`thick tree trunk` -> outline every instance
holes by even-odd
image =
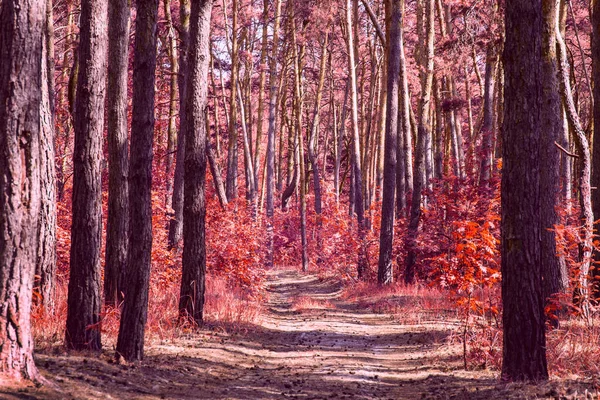
[[[42,59],[44,55],[42,45],[46,6],[44,2],[32,1],[3,0],[0,6],[0,52],[3,58],[0,72],[0,162],[0,381],[4,383],[10,380],[30,379],[38,382],[43,380],[34,363],[33,354],[33,340],[30,324],[30,313],[35,267],[37,261],[38,235],[41,206],[40,179],[40,157],[42,105]]]
[[[125,297],[116,349],[118,353],[128,361],[142,360],[144,352],[144,335],[147,316],[152,244],[152,210],[151,195],[154,123],[156,52],[157,37],[156,30],[158,14],[159,0],[137,0],[133,73],[132,125],[129,180],[129,205],[130,209],[129,230],[129,255],[125,283],[127,293]]]
[[[205,195],[206,157],[207,135],[204,110],[206,103],[208,80],[208,69],[212,4],[211,0],[193,1],[191,12],[190,47],[188,63],[188,76],[186,94],[187,117],[185,174],[184,237],[182,280],[179,306],[180,316],[191,317],[196,324],[201,324],[203,320],[206,264],[205,221],[206,210]]]
[[[177,139],[176,165],[173,185],[172,214],[169,226],[169,249],[178,245],[181,240],[183,229],[184,177],[185,147],[185,126],[186,120],[185,111],[185,82],[187,74],[187,50],[189,33],[190,15],[190,0],[180,0],[180,26],[179,30],[181,42],[179,56],[179,74],[178,78],[179,96],[179,101],[180,105],[179,110],[179,131]]]
[[[100,259],[102,232],[101,168],[104,115],[104,101],[106,82],[107,32],[107,2],[100,0],[83,0],[81,6],[80,26],[79,62],[74,120],[75,140],[73,158],[73,185],[70,272],[66,329],[66,347],[74,349],[86,349],[97,350],[101,349],[100,326],[101,297],[100,292]]]
[[[542,202],[544,196],[556,196],[542,182],[542,169],[550,166],[540,149],[546,151],[542,137],[547,134],[542,120],[558,110],[546,111],[546,96],[556,94],[544,92],[544,80],[556,81],[555,77],[547,75],[550,69],[544,67],[549,48],[544,49],[544,30],[554,33],[553,27],[544,26],[542,11],[544,0],[508,0],[506,6],[506,38],[504,52],[505,82],[505,104],[502,131],[502,152],[503,162],[501,192],[501,233],[503,324],[504,337],[502,375],[507,380],[546,380],[548,376],[545,348],[545,328],[542,250],[542,232],[545,228],[542,217]]]
[[[387,52],[387,113],[386,124],[383,191],[381,216],[380,245],[378,269],[378,281],[380,285],[393,283],[392,247],[394,235],[394,225],[397,151],[398,129],[399,125],[398,120],[399,77],[400,69],[399,62],[400,38],[401,8],[400,1],[388,0],[386,4],[386,40],[389,45]]]
[[[123,280],[127,265],[128,243],[128,143],[127,100],[129,52],[129,30],[130,8],[128,0],[109,1],[109,43],[108,54],[111,61],[108,65],[107,110],[108,147],[109,169],[109,190],[104,282],[105,305],[116,306],[123,300]]]

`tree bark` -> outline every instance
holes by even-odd
[[[33,339],[30,324],[30,313],[35,267],[37,260],[38,236],[41,205],[40,180],[40,154],[42,106],[42,59],[44,55],[42,45],[46,6],[45,2],[33,1],[3,0],[0,6],[0,52],[3,61],[0,70],[0,158],[0,381],[28,379],[39,382],[44,381],[35,365],[33,357]]]
[[[79,62],[74,119],[75,140],[73,158],[73,184],[70,271],[66,328],[66,347],[73,349],[86,349],[97,350],[101,349],[100,320],[101,303],[100,288],[100,260],[102,229],[101,168],[106,78],[107,34],[107,2],[100,0],[83,0],[81,6],[80,26]]]
[[[352,141],[352,177],[351,204],[354,203],[354,210],[356,214],[361,245],[359,250],[357,271],[359,279],[363,277],[366,271],[367,263],[366,256],[364,253],[364,221],[363,179],[361,165],[361,144],[359,132],[357,87],[355,53],[354,39],[352,19],[352,0],[347,0],[346,5],[346,27],[348,35],[347,40],[347,46],[350,87],[351,113]]]
[[[237,104],[236,99],[237,95],[238,75],[239,66],[237,29],[238,9],[238,0],[233,0],[232,9],[232,35],[231,58],[230,93],[229,139],[228,149],[227,166],[226,189],[227,196],[229,201],[237,199],[238,195],[237,183],[238,167],[238,152],[237,113]]]
[[[482,129],[482,137],[483,156],[481,160],[480,181],[480,186],[488,189],[491,176],[493,156],[494,114],[494,92],[496,64],[497,60],[495,48],[493,43],[489,43],[487,49],[485,73],[485,84],[483,106],[484,111]]]
[[[171,175],[177,138],[176,115],[177,117],[177,91],[179,67],[177,48],[177,40],[172,20],[171,9],[171,0],[164,0],[164,13],[166,21],[167,37],[168,44],[167,50],[170,66],[169,109],[169,115],[167,133],[167,145],[165,161],[166,191],[167,205],[170,197],[172,201],[172,180]]]
[[[116,351],[128,361],[142,360],[144,352],[144,334],[147,317],[149,284],[152,247],[152,199],[151,195],[154,123],[156,52],[157,36],[156,29],[158,14],[159,0],[137,0],[133,73],[132,125],[129,178],[129,205],[130,209],[129,230],[129,252],[125,283],[127,288],[119,330]]]
[[[109,37],[108,54],[111,61],[108,66],[107,109],[108,152],[109,164],[109,190],[105,264],[104,279],[104,293],[106,305],[115,306],[122,302],[124,290],[123,283],[124,276],[127,266],[128,242],[128,156],[128,127],[127,112],[128,100],[127,96],[129,55],[129,27],[130,11],[129,0],[116,0],[109,2]]]
[[[545,111],[544,79],[556,79],[546,74],[551,70],[543,67],[545,62],[544,43],[544,29],[554,33],[553,27],[544,27],[543,4],[548,0],[510,0],[506,2],[504,63],[505,75],[504,118],[502,128],[502,152],[503,162],[501,192],[501,249],[503,316],[503,330],[504,334],[502,376],[508,380],[547,380],[548,376],[545,348],[545,328],[542,251],[542,231],[545,227],[542,218],[542,197],[555,195],[542,184],[542,169],[547,167],[544,155],[539,153],[544,143],[541,136],[548,134],[543,127],[542,119],[548,116]]]
[[[592,191],[592,204],[595,224],[594,225],[596,232],[600,232],[600,188],[600,157],[600,73],[600,1],[594,1],[591,15],[592,35],[592,81],[594,82],[593,93],[594,106],[593,113],[593,135],[592,162],[593,164],[591,182],[591,186],[598,189]],[[592,274],[593,278],[592,289],[592,296],[595,301],[600,300],[600,270],[599,266],[600,258],[600,251],[594,251],[593,255],[594,259]]]
[[[52,0],[46,0],[46,14],[44,34],[42,61],[42,97],[41,118],[40,175],[41,209],[39,223],[38,257],[35,271],[36,281],[34,285],[40,294],[40,302],[46,310],[54,310],[54,287],[56,271],[56,220],[57,216],[56,193],[55,148],[54,144],[55,134],[54,83],[54,32],[53,23]]]
[[[193,1],[191,10],[190,37],[190,49],[188,63],[188,76],[186,94],[186,115],[187,119],[185,175],[184,232],[183,264],[179,306],[180,316],[191,317],[196,324],[201,324],[203,320],[206,264],[205,221],[206,210],[205,195],[206,157],[207,135],[205,120],[206,116],[205,112],[208,82],[208,64],[210,56],[210,24],[212,8],[212,0]]]
[[[181,42],[179,56],[179,74],[178,78],[179,96],[180,107],[179,108],[179,132],[177,138],[176,164],[173,185],[172,214],[169,226],[169,249],[178,245],[181,239],[183,228],[184,176],[185,144],[185,125],[186,121],[185,110],[185,81],[187,73],[187,50],[189,33],[190,15],[190,0],[180,0],[180,26],[179,30]]]
[[[308,155],[311,165],[313,173],[313,179],[315,198],[315,213],[320,215],[322,211],[322,207],[321,182],[320,183],[321,176],[316,149],[316,144],[318,133],[318,127],[320,119],[320,115],[319,111],[322,98],[327,62],[328,31],[326,33],[321,53],[320,70],[318,84],[313,112],[313,120],[310,133],[308,147]]]
[[[431,136],[430,114],[429,110],[433,83],[434,55],[434,5],[433,0],[426,0],[424,15],[425,27],[422,44],[423,52],[420,56],[421,78],[421,97],[419,101],[419,118],[416,153],[416,158],[414,168],[414,184],[408,232],[407,250],[408,250],[404,275],[404,279],[407,284],[414,284],[418,233],[421,213],[422,192],[425,187],[425,163],[427,136]]]
[[[561,93],[564,107],[569,123],[572,128],[579,155],[579,190],[580,218],[583,222],[579,248],[579,274],[577,284],[575,285],[574,298],[576,305],[587,314],[589,297],[588,278],[592,261],[594,216],[592,207],[591,176],[591,157],[589,144],[574,103],[569,76],[569,67],[567,59],[567,49],[561,33],[559,20],[557,15],[556,22],[556,41],[558,57],[558,65]],[[552,271],[550,278],[553,278],[553,285],[549,287],[549,291],[564,292],[568,286],[568,274],[565,267],[557,271]],[[560,0],[556,0],[556,8],[560,7]],[[562,108],[559,114],[560,120],[562,120]],[[555,293],[546,293],[550,295]],[[559,272],[558,276],[554,275]]]
[[[401,7],[400,0],[387,0],[386,5],[386,40],[389,45],[387,52],[387,110],[385,138],[384,176],[381,218],[379,259],[378,268],[378,281],[380,285],[393,283],[392,247],[394,235],[394,224],[396,181],[396,175],[398,128],[398,122],[399,112],[398,108],[400,67],[399,62],[400,40]]]
[[[274,182],[275,168],[275,135],[277,115],[277,91],[278,87],[277,66],[277,60],[279,40],[279,34],[281,7],[281,0],[275,0],[275,9],[272,45],[272,53],[269,68],[269,110],[267,147],[266,152],[266,204],[267,226],[268,252],[268,267],[273,267],[274,259],[274,227],[273,223],[274,211],[274,198],[275,186]],[[282,149],[280,145],[280,154],[282,154]]]

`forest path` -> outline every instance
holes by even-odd
[[[257,325],[248,326],[239,334],[204,330],[189,337],[149,344],[145,360],[137,365],[119,365],[112,363],[109,355],[100,357],[69,354],[40,354],[35,357],[45,376],[57,383],[63,392],[30,388],[17,394],[0,390],[0,398],[15,399],[285,399],[445,399],[498,398],[497,382],[489,372],[463,372],[458,348],[444,343],[450,331],[439,324],[404,324],[388,314],[376,314],[341,299],[341,286],[333,280],[324,280],[289,269],[278,269],[268,273],[268,303]]]

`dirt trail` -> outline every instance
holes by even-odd
[[[118,365],[110,362],[110,356],[61,355],[41,354],[36,358],[44,374],[59,386],[61,390],[27,388],[15,393],[0,388],[0,398],[15,399],[280,399],[288,398],[305,399],[453,399],[527,398],[516,393],[515,388],[499,387],[493,373],[461,371],[457,347],[444,344],[449,332],[436,324],[406,325],[389,315],[372,313],[340,299],[341,287],[332,281],[322,280],[312,275],[302,275],[294,270],[276,270],[269,274],[268,285],[269,299],[265,312],[258,325],[249,326],[242,334],[233,335],[217,331],[203,331],[188,338],[149,346],[145,360],[137,365]],[[305,309],[297,310],[293,303],[301,297],[310,298]]]

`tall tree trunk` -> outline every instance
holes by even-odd
[[[560,192],[560,151],[555,145],[562,135],[563,125],[563,115],[561,107],[560,83],[558,77],[560,71],[557,56],[557,42],[556,29],[559,10],[558,4],[559,0],[542,0],[543,14],[542,58],[541,71],[546,78],[541,82],[546,102],[544,108],[545,118],[541,120],[542,135],[540,152],[544,166],[540,172],[540,192],[547,194],[541,198],[541,206],[542,229],[541,234],[542,246],[541,250],[543,273],[544,295],[546,299],[557,293],[563,293],[567,289],[569,277],[564,259],[558,253],[556,247],[556,236],[554,228],[561,221],[556,209],[561,205]]]
[[[425,25],[422,40],[422,51],[419,62],[421,69],[421,97],[419,103],[419,117],[416,154],[414,169],[414,184],[409,224],[408,229],[407,256],[404,277],[405,282],[409,284],[415,283],[415,268],[417,252],[417,241],[421,212],[422,191],[425,187],[424,177],[425,173],[425,156],[427,137],[431,135],[430,116],[429,112],[433,80],[434,58],[434,5],[433,0],[425,0],[424,21]]]
[[[594,83],[593,94],[594,105],[593,116],[593,149],[592,160],[593,164],[591,182],[592,187],[600,188],[600,86],[600,1],[594,1],[591,15],[592,35],[592,79]],[[593,255],[594,259],[592,292],[592,296],[595,301],[600,300],[600,270],[599,266],[600,258],[600,251],[595,251]],[[600,189],[597,189],[592,192],[592,203],[596,232],[600,232]]]
[[[296,23],[292,12],[290,25],[292,40],[292,44],[294,51],[295,105],[296,129],[298,141],[297,143],[299,151],[298,157],[299,161],[299,166],[300,206],[300,219],[302,258],[302,270],[307,273],[309,262],[308,253],[306,211],[306,173],[304,157],[304,146],[303,123],[302,119],[303,107],[302,72],[304,65],[303,61],[305,44],[297,45]]]
[[[322,213],[321,185],[320,181],[321,177],[320,169],[318,163],[318,156],[315,148],[318,134],[318,127],[320,119],[319,114],[320,104],[322,99],[327,63],[328,32],[326,32],[322,48],[320,66],[320,70],[315,102],[313,113],[313,118],[308,146],[308,156],[313,172],[313,178],[315,197],[315,213],[319,215]]]
[[[176,247],[181,240],[183,229],[184,177],[185,147],[185,126],[186,120],[185,111],[185,93],[187,70],[187,50],[189,38],[190,10],[190,0],[180,0],[180,26],[179,30],[181,42],[179,56],[179,74],[178,78],[179,96],[180,107],[179,108],[179,132],[177,138],[177,145],[175,173],[173,186],[172,211],[172,216],[169,225],[169,248]]]
[[[129,205],[130,209],[129,230],[129,253],[125,284],[127,288],[119,330],[116,351],[128,361],[142,360],[144,352],[144,335],[147,316],[152,244],[152,200],[151,196],[154,122],[156,53],[157,35],[156,30],[158,14],[159,0],[137,0],[133,73],[132,126],[129,179]]]
[[[494,95],[495,75],[497,58],[494,43],[490,42],[487,49],[485,73],[485,84],[483,104],[483,121],[481,129],[483,138],[482,139],[483,155],[481,160],[480,181],[480,186],[485,188],[489,187],[489,181],[491,177],[493,154],[494,116]]]
[[[36,281],[33,286],[38,287],[41,301],[45,309],[52,310],[54,306],[54,285],[56,270],[56,219],[57,215],[56,194],[55,147],[54,148],[55,130],[54,91],[54,31],[52,5],[52,0],[46,0],[46,13],[42,60],[42,88],[40,166],[40,173],[41,207],[39,225],[38,258],[36,265]]]
[[[404,51],[404,21],[405,5],[404,0],[400,0],[401,15],[399,37],[400,46],[399,53],[400,78],[399,85],[400,97],[399,101],[400,113],[399,121],[402,125],[402,129],[399,135],[403,135],[403,140],[402,162],[404,167],[405,177],[405,193],[413,192],[413,145],[410,112],[411,109],[408,82],[407,64]]]
[[[543,135],[553,135],[547,132],[542,121],[554,112],[559,113],[558,109],[546,110],[548,97],[556,93],[545,93],[544,80],[548,79],[556,84],[556,78],[549,75],[551,68],[543,67],[550,60],[549,53],[553,50],[544,46],[544,31],[554,34],[553,26],[545,26],[543,11],[555,0],[508,0],[506,4],[506,36],[504,52],[505,84],[505,104],[502,131],[502,154],[503,162],[501,192],[501,234],[503,321],[504,334],[502,376],[509,380],[546,380],[548,376],[545,348],[545,326],[543,278],[544,274],[541,231],[545,229],[542,216],[542,202],[544,196],[553,197],[555,193],[542,183],[542,170],[547,167]]]
[[[224,183],[221,174],[221,172],[216,153],[215,149],[208,142],[208,135],[207,136],[207,141],[206,150],[207,156],[209,163],[211,174],[212,175],[216,193],[220,204],[223,209],[225,208],[228,203],[226,195]],[[209,132],[208,116],[204,116],[207,123],[205,129],[207,133]]]
[[[569,67],[567,59],[567,48],[562,36],[558,15],[556,21],[556,40],[561,93],[569,124],[572,128],[580,159],[579,174],[579,186],[580,220],[584,221],[579,246],[579,274],[577,283],[575,287],[574,298],[578,306],[587,314],[589,297],[588,278],[592,261],[594,216],[592,207],[591,180],[591,158],[589,142],[578,115],[573,98],[569,76]],[[568,275],[565,267],[560,270],[551,272],[560,272],[559,276],[550,275],[556,282],[548,288],[553,291],[562,292],[568,287]],[[555,0],[558,9],[562,0]],[[562,120],[562,108],[557,119]]]
[[[278,87],[277,66],[277,60],[279,41],[279,32],[281,8],[281,0],[275,0],[275,9],[272,45],[272,51],[269,68],[269,111],[266,158],[266,204],[267,226],[268,252],[268,267],[273,267],[274,261],[274,228],[273,224],[274,210],[274,197],[275,187],[274,183],[275,155],[275,135],[277,115],[277,91]],[[280,155],[283,152],[280,145]]]
[[[230,99],[229,138],[227,164],[226,191],[229,202],[238,198],[237,182],[238,168],[238,148],[237,117],[237,101],[236,103],[239,67],[237,28],[238,10],[238,0],[233,0],[232,11],[232,35],[231,58],[230,91]]]
[[[441,92],[441,83],[437,76],[434,80],[434,91],[436,122],[436,135],[435,140],[434,163],[434,175],[436,179],[443,179],[444,163],[444,128],[443,121],[444,117],[441,102],[442,97]]]
[[[0,381],[28,379],[39,382],[43,379],[35,365],[33,357],[33,339],[30,324],[30,313],[35,267],[37,260],[39,225],[41,206],[40,179],[40,162],[42,103],[42,60],[44,56],[42,43],[46,8],[45,2],[33,1],[3,0],[0,6],[0,54],[4,56],[0,73],[0,200]]]
[[[400,1],[388,0],[386,4],[386,40],[389,46],[387,50],[387,107],[384,168],[384,181],[382,203],[378,273],[378,284],[389,284],[393,282],[392,248],[394,234],[394,223],[396,180],[396,174],[398,127],[398,116],[399,78],[400,68],[399,63],[400,37],[399,33],[402,13]]]
[[[109,39],[108,54],[111,61],[108,66],[107,109],[108,152],[109,164],[109,190],[105,264],[104,280],[105,305],[116,306],[123,300],[123,280],[127,265],[128,243],[128,149],[127,92],[128,84],[130,7],[129,0],[109,1]]]
[[[171,0],[164,0],[164,13],[166,21],[167,37],[168,42],[167,46],[167,50],[170,66],[169,111],[167,134],[167,145],[165,161],[166,191],[166,202],[168,205],[169,199],[172,201],[172,180],[171,176],[177,137],[176,116],[177,118],[177,92],[179,65],[177,47],[177,40],[172,20],[171,9]]]
[[[352,186],[354,196],[351,196],[355,203],[355,207],[361,244],[358,257],[358,263],[357,270],[359,279],[363,277],[366,271],[366,258],[364,244],[364,219],[363,182],[361,163],[361,143],[359,134],[358,113],[358,107],[355,52],[352,18],[352,0],[347,0],[346,5],[346,25],[348,36],[347,41],[349,74],[350,86],[352,141],[352,170],[353,182]]]
[[[263,130],[264,108],[266,77],[266,62],[267,54],[268,36],[267,27],[269,19],[269,0],[263,0],[263,21],[262,36],[259,78],[259,94],[257,116],[257,130],[253,160],[254,180],[258,189],[260,158],[260,148],[262,140]]]
[[[247,126],[245,110],[243,100],[241,87],[238,84],[237,88],[240,113],[240,117],[242,129],[242,135],[245,169],[246,191],[246,198],[250,206],[253,210],[253,215],[256,217],[255,201],[257,189],[255,179],[254,181],[255,175],[253,170],[252,157],[252,151],[250,147],[251,141],[250,132]]]
[[[66,347],[74,349],[86,349],[97,350],[101,349],[100,320],[101,303],[100,288],[100,260],[102,229],[101,166],[106,76],[107,36],[107,2],[100,0],[82,0],[80,22],[79,66],[75,104],[74,122],[75,140],[73,158],[73,184],[70,271],[66,328]]]
[[[187,119],[185,176],[184,231],[183,265],[179,307],[180,315],[191,317],[198,325],[203,322],[206,263],[205,225],[206,206],[205,199],[206,155],[207,137],[206,125],[204,121],[208,82],[208,69],[212,4],[211,0],[193,1],[191,12],[190,49],[188,63],[188,76],[186,94]]]

